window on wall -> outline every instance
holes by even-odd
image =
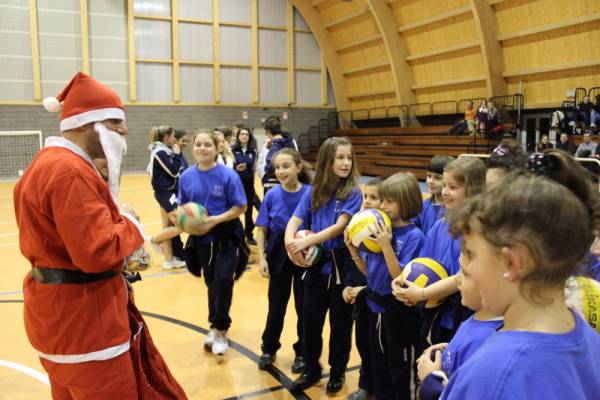
[[[145,103],[221,104],[321,105],[324,83],[320,50],[301,15],[285,0],[131,0],[133,15],[128,15],[128,1],[90,0],[82,5],[81,0],[36,0],[35,14],[29,8],[30,0],[0,0],[0,23],[3,33],[0,37],[0,101],[30,101],[57,95],[77,71],[85,71],[114,89],[124,101]]]
[[[80,15],[80,4],[78,0],[55,1],[51,0],[37,0],[37,8],[39,45],[42,97],[55,96],[61,92],[65,85],[78,71],[82,70],[81,22]]]
[[[95,0],[89,2],[88,15],[90,71],[91,75],[116,91],[123,100],[129,99],[129,77],[126,3],[109,0]]]
[[[0,5],[0,25],[3,31],[3,37],[0,41],[0,92],[1,100],[18,101],[27,101],[33,99],[33,78],[30,24],[28,8],[28,0],[13,1],[10,8]]]

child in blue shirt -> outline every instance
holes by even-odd
[[[365,400],[374,393],[373,373],[370,353],[369,332],[369,310],[365,299],[367,282],[363,273],[357,268],[353,272],[356,286],[348,286],[343,290],[342,295],[346,302],[353,305],[353,316],[355,327],[355,343],[361,359],[361,364],[359,372],[358,389],[350,394],[346,400]],[[368,208],[381,209],[381,199],[379,195],[379,191],[380,187],[383,182],[383,178],[377,177],[368,181],[362,188],[363,198],[363,208]]]
[[[307,269],[304,280],[303,330],[304,354],[306,365],[304,373],[292,385],[292,390],[303,390],[317,383],[321,377],[321,367],[319,363],[322,347],[322,331],[326,314],[329,309],[330,330],[329,349],[330,378],[327,387],[327,393],[336,393],[341,390],[345,379],[345,373],[351,347],[352,313],[351,305],[344,302],[342,295],[343,287],[356,286],[348,272],[352,268],[353,264],[343,240],[343,232],[352,217],[361,207],[362,197],[356,183],[358,173],[351,144],[347,139],[339,137],[331,137],[322,144],[317,157],[316,170],[313,185],[303,196],[287,226],[285,234],[286,248],[295,264],[306,267],[301,251],[313,245],[321,244],[323,248],[323,256],[317,264]],[[294,239],[294,235],[303,224],[316,233],[305,238]]]
[[[269,279],[268,297],[269,309],[265,328],[262,335],[262,354],[259,360],[259,368],[263,370],[268,369],[274,363],[277,350],[281,347],[280,340],[288,302],[293,288],[294,296],[294,302],[297,318],[296,330],[298,339],[294,344],[295,359],[291,369],[293,373],[303,372],[304,364],[302,349],[302,319],[303,289],[302,276],[305,270],[293,264],[285,251],[284,234],[286,226],[302,196],[309,188],[300,155],[296,150],[285,148],[274,155],[273,160],[275,175],[280,183],[267,192],[260,208],[256,222],[258,229],[257,237],[259,268],[262,276]]]
[[[460,211],[451,217],[452,233],[463,236],[464,248],[469,254],[469,270],[480,292],[484,309],[504,317],[504,326],[492,335],[452,376],[442,395],[442,399],[512,399],[519,398],[554,399],[597,399],[600,391],[600,336],[580,317],[566,306],[564,295],[565,281],[575,270],[579,261],[588,252],[594,238],[596,227],[600,225],[600,201],[597,189],[588,181],[585,170],[568,154],[558,150],[546,150],[530,167],[535,174],[510,174],[478,196],[468,201]]]
[[[189,168],[181,175],[178,200],[179,204],[195,202],[204,206],[208,215],[203,223],[194,228],[188,239],[186,247],[186,263],[191,272],[199,275],[202,269],[208,290],[208,301],[210,330],[204,342],[204,348],[216,355],[223,355],[228,349],[227,332],[232,322],[229,314],[233,293],[234,274],[239,267],[240,255],[245,245],[243,241],[243,230],[238,217],[245,211],[247,204],[241,181],[237,173],[231,169],[216,163],[218,143],[217,135],[209,130],[200,130],[193,139],[193,151],[198,163]]]
[[[423,289],[411,282],[405,281],[400,277],[394,280],[394,295],[408,305],[413,305],[418,302],[435,298],[448,298],[441,307],[430,310],[424,310],[425,328],[424,336],[430,336],[432,344],[443,342],[449,342],[463,320],[473,313],[461,305],[460,298],[454,276],[459,271],[460,238],[452,236],[449,231],[449,223],[445,217],[436,222],[428,233],[426,241],[421,251],[420,256],[434,259],[446,269],[449,277],[433,284]],[[443,176],[444,184],[442,194],[446,208],[449,212],[461,208],[466,199],[479,193],[484,189],[486,168],[480,159],[473,157],[462,157],[451,162],[445,167]]]
[[[385,180],[381,186],[382,210],[388,214],[392,223],[392,230],[380,224],[369,227],[373,236],[382,249],[381,253],[359,253],[349,240],[345,240],[356,266],[367,276],[368,293],[370,346],[374,380],[374,393],[377,400],[411,399],[414,395],[411,391],[411,378],[413,366],[412,349],[417,356],[423,351],[425,340],[420,336],[422,319],[419,310],[404,305],[393,298],[391,281],[400,274],[404,266],[418,256],[425,239],[424,234],[410,221],[421,211],[422,205],[421,193],[417,179],[412,174],[398,173]]]
[[[419,399],[424,400],[438,400],[444,387],[457,368],[464,364],[487,339],[492,333],[502,326],[502,318],[482,309],[481,298],[479,291],[471,276],[469,268],[469,252],[463,251],[460,255],[460,271],[454,276],[460,291],[462,304],[472,310],[476,311],[474,315],[462,323],[456,334],[449,343],[441,343],[429,347],[418,360],[418,375],[421,382],[419,389]]]
[[[443,184],[443,171],[447,164],[454,160],[454,157],[440,155],[436,155],[431,160],[427,167],[427,172],[426,183],[431,197],[427,199],[423,200],[423,205],[421,213],[412,220],[419,229],[426,235],[437,220],[442,217],[444,211],[442,194]]]

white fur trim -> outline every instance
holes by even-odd
[[[79,114],[63,119],[60,123],[60,130],[65,131],[77,128],[92,122],[99,122],[108,119],[119,119],[125,121],[125,114],[123,110],[119,108],[105,108],[103,109],[99,109],[93,110]]]
[[[47,97],[43,99],[42,104],[45,109],[49,112],[59,112],[61,108],[59,100],[54,97]]]
[[[101,361],[111,359],[117,357],[126,352],[130,349],[130,341],[128,341],[119,345],[101,350],[83,354],[63,355],[46,354],[38,351],[37,353],[39,357],[43,358],[56,363],[63,364],[71,364],[92,361]]]

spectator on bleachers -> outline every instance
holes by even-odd
[[[477,110],[475,109],[472,101],[469,101],[468,104],[467,108],[465,111],[464,119],[467,123],[468,132],[472,135],[476,134],[475,133],[476,123],[476,116]]]
[[[487,131],[491,131],[499,125],[500,125],[500,115],[499,111],[491,100],[488,102],[487,127]]]
[[[582,102],[577,105],[577,112],[576,110],[577,115],[576,122],[582,122],[585,124],[585,128],[596,128],[595,122],[596,122],[594,117],[594,122],[592,125],[592,112],[596,114],[593,103],[590,102],[589,96],[585,96]]]
[[[487,101],[482,99],[477,109],[476,118],[478,122],[478,133],[483,134],[481,133],[485,133],[486,125],[486,124],[488,120],[488,112]]]
[[[541,137],[536,149],[537,152],[540,153],[544,152],[547,149],[551,149],[555,147],[550,143],[548,134],[543,134]]]
[[[563,131],[560,135],[559,141],[556,145],[556,148],[567,152],[572,155],[575,155],[576,151],[576,147],[575,145],[570,139],[567,133]]]
[[[591,139],[591,133],[587,130],[583,135],[583,142],[579,146],[575,154],[576,157],[589,157],[596,154],[597,143]]]

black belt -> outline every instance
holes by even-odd
[[[32,277],[38,282],[46,284],[86,284],[106,279],[114,276],[118,273],[114,271],[108,271],[97,273],[87,273],[82,271],[76,270],[59,269],[41,268],[33,267],[31,271]]]

